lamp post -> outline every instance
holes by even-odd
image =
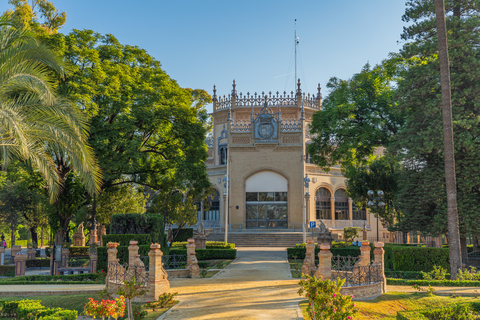
[[[384,194],[384,192],[380,190],[377,193],[377,197],[375,197],[375,192],[371,190],[370,189],[367,193],[370,199],[367,203],[369,207],[376,207],[377,215],[377,243],[379,240],[379,209],[384,207],[385,205],[386,204],[382,201]]]
[[[304,182],[302,194],[303,194],[303,203],[302,201],[303,208],[303,224],[302,222],[303,230],[303,243],[306,243],[306,227],[305,229],[306,221],[306,211],[305,198],[308,193],[309,183],[311,181],[309,177],[308,179],[308,174],[305,174],[305,176],[303,180]]]

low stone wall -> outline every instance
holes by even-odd
[[[168,278],[190,278],[190,271],[186,269],[176,269],[172,270],[166,270],[167,274],[168,274]]]
[[[342,287],[340,291],[342,294],[353,295],[353,300],[372,300],[380,296],[383,292],[383,283],[377,283],[375,284],[366,285],[358,286],[346,287]]]

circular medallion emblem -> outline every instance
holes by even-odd
[[[258,128],[258,134],[263,140],[267,140],[273,136],[274,130],[273,124],[270,122],[264,122],[260,124]]]

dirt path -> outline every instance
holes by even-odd
[[[179,292],[178,299],[181,303],[165,317],[165,320],[208,319],[302,319],[301,313],[298,307],[298,302],[302,299],[297,295],[298,285],[298,279],[291,279],[285,248],[239,248],[236,260],[212,279],[171,279],[171,292]]]

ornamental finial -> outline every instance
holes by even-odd
[[[232,96],[236,96],[237,95],[236,88],[236,84],[234,79],[233,81],[232,88],[233,86],[232,92]]]

